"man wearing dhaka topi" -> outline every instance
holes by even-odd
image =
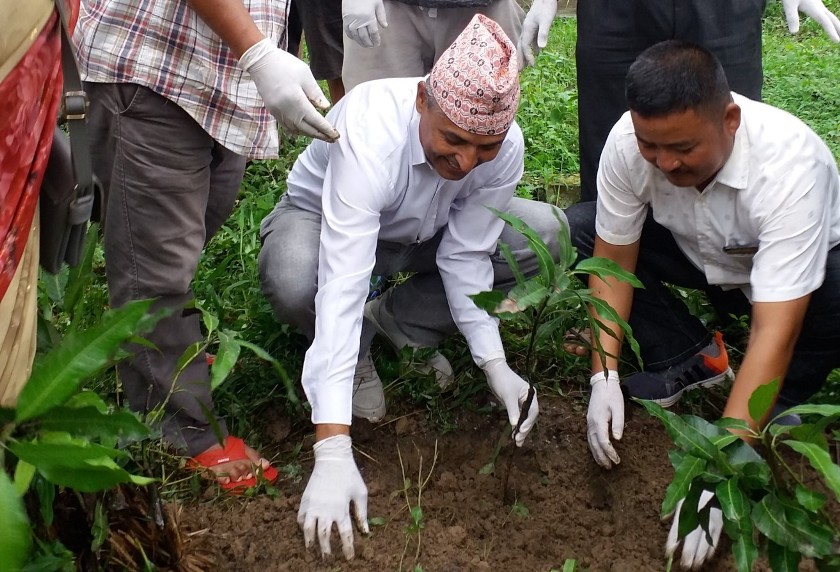
[[[477,365],[485,372],[491,390],[506,409],[511,424],[516,425],[529,385],[507,365],[497,321],[474,304],[469,296],[492,288],[509,289],[516,282],[497,246],[500,240],[509,245],[525,275],[537,273],[537,262],[522,236],[506,227],[488,207],[515,214],[536,230],[555,251],[563,214],[550,205],[512,197],[523,170],[524,146],[522,133],[514,120],[520,94],[515,48],[498,24],[483,15],[476,15],[426,77],[384,79],[368,82],[349,92],[327,116],[342,136],[335,144],[314,141],[297,160],[288,178],[288,192],[262,223],[261,284],[279,319],[296,326],[313,341],[303,365],[302,380],[315,423],[314,467],[301,501],[298,517],[308,547],[318,538],[321,553],[329,555],[331,527],[336,523],[345,557],[354,556],[352,504],[360,531],[367,533],[367,491],[352,453],[350,431],[352,415],[378,421],[386,415],[383,389],[367,347],[377,331],[395,346],[434,347],[447,335],[460,330]],[[371,275],[389,275],[412,271],[412,277],[366,305]],[[521,446],[538,416],[538,403],[534,399],[514,440]]]

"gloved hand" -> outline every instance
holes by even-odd
[[[239,60],[239,67],[250,74],[266,107],[277,120],[281,127],[290,134],[302,134],[331,142],[339,138],[339,134],[327,120],[319,114],[313,105],[321,109],[328,109],[329,105],[307,65],[292,55],[278,48],[268,38],[264,38],[246,51]]]
[[[519,70],[529,65],[534,65],[535,57],[547,44],[550,29],[557,11],[557,0],[534,0],[523,22],[522,29],[517,48]]]
[[[386,19],[385,8],[382,0],[342,0],[342,17],[345,34],[351,39],[363,47],[374,47],[380,45],[380,37],[379,26],[384,28],[388,25]]]
[[[840,42],[840,20],[830,11],[825,6],[821,0],[782,0],[785,15],[790,33],[798,33],[800,23],[798,11],[812,18],[821,25],[831,39],[836,42]]]
[[[507,410],[510,424],[515,428],[519,420],[521,407],[526,400],[530,386],[525,380],[511,370],[504,358],[497,358],[486,363],[482,367],[487,377],[488,383],[494,395],[503,403]],[[522,446],[528,434],[533,427],[539,413],[539,406],[535,395],[528,410],[526,419],[522,423],[517,433],[513,437],[518,448]]]
[[[609,438],[610,428],[614,439],[620,440],[623,434],[624,422],[624,399],[619,383],[619,377],[617,371],[609,370],[606,375],[602,372],[595,373],[590,377],[591,391],[587,415],[587,437],[590,450],[596,462],[601,466],[607,469],[611,468],[612,464],[620,464],[620,459]]]
[[[314,445],[315,464],[310,478],[302,497],[298,515],[298,524],[302,527],[307,550],[313,543],[317,532],[321,554],[325,556],[331,554],[330,539],[333,523],[337,524],[345,558],[349,560],[354,557],[353,524],[350,514],[350,503],[353,503],[356,523],[363,534],[369,534],[369,527],[367,519],[367,489],[353,458],[350,435],[338,435],[321,440]]]
[[[711,558],[718,544],[723,526],[723,516],[720,508],[712,507],[709,516],[709,534],[711,538],[711,545],[704,529],[699,526],[685,537],[682,552],[681,565],[685,569],[697,569],[707,560]],[[666,543],[666,553],[668,557],[673,556],[679,545],[678,534],[680,512],[684,499],[678,502],[671,528]],[[702,510],[714,497],[712,492],[704,490],[701,494],[698,504],[698,510]]]

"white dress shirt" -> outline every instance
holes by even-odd
[[[732,154],[713,180],[703,191],[672,185],[660,171],[641,156],[629,112],[625,113],[611,131],[603,152],[597,178],[598,192],[596,232],[606,242],[617,245],[630,244],[640,238],[648,207],[657,222],[671,231],[680,249],[695,266],[704,273],[709,283],[728,289],[740,287],[753,302],[776,302],[796,299],[815,291],[824,280],[827,251],[840,242],[840,183],[836,162],[824,142],[804,123],[787,112],[733,93],[734,101],[741,107],[741,123],[736,133]]]
[[[287,200],[299,208],[322,214],[321,227],[315,338],[305,357],[302,382],[312,408],[312,423],[351,424],[352,382],[359,349],[363,306],[367,296],[378,240],[409,244],[430,240],[443,227],[443,236],[436,256],[453,319],[466,339],[473,357],[479,365],[504,355],[496,319],[474,305],[469,295],[493,288],[493,271],[490,259],[505,224],[486,207],[507,210],[524,167],[524,143],[520,128],[513,123],[496,158],[477,167],[460,181],[444,180],[428,163],[419,140],[419,116],[415,108],[417,85],[424,78],[402,78],[367,82],[354,88],[327,115],[342,137],[333,144],[315,140],[296,161],[288,178]]]

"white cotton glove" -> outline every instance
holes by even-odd
[[[610,428],[613,439],[620,440],[623,434],[624,422],[624,402],[617,371],[609,370],[606,375],[602,372],[594,373],[590,379],[591,392],[587,414],[587,437],[590,450],[596,462],[601,466],[607,469],[611,468],[613,464],[620,464],[620,459],[610,440]]]
[[[515,428],[519,421],[521,405],[526,401],[530,386],[524,379],[511,370],[504,358],[497,358],[489,361],[482,366],[487,378],[491,391],[504,405],[507,410],[511,426]],[[513,436],[516,446],[521,447],[530,431],[533,427],[539,414],[539,408],[536,395],[535,394],[526,417],[522,423],[517,433]]]
[[[291,54],[280,49],[266,37],[246,51],[239,60],[239,66],[251,76],[266,107],[288,134],[301,134],[331,142],[339,138],[339,134],[334,128],[315,108],[327,109],[329,104],[307,65]]]
[[[520,70],[529,65],[534,65],[536,55],[547,45],[550,29],[557,11],[557,0],[534,0],[523,22],[522,29],[517,48],[518,62]]]
[[[375,47],[380,45],[380,37],[379,26],[384,28],[388,25],[386,19],[385,8],[382,0],[342,0],[342,17],[345,34],[351,39],[363,47]]]
[[[836,42],[840,42],[840,20],[830,11],[825,6],[821,0],[782,0],[783,6],[788,27],[791,33],[798,33],[800,23],[798,11],[809,16],[821,25],[831,39]]]
[[[338,435],[321,440],[314,445],[315,464],[312,473],[302,497],[298,515],[298,523],[303,530],[306,549],[312,546],[317,532],[321,554],[325,556],[332,554],[330,540],[333,524],[337,525],[342,544],[343,554],[347,560],[354,558],[353,524],[350,514],[350,503],[353,502],[355,520],[363,534],[368,534],[367,507],[368,496],[366,487],[353,458],[350,435]]]
[[[718,544],[723,526],[723,516],[720,508],[714,507],[710,509],[709,520],[709,533],[712,541],[710,545],[705,529],[699,526],[685,537],[682,551],[681,564],[682,568],[690,570],[699,568],[705,561],[711,559]],[[671,558],[679,547],[678,533],[680,511],[684,499],[678,502],[671,528],[666,543],[666,555]],[[704,490],[701,494],[698,504],[698,510],[702,510],[715,496],[711,491]]]

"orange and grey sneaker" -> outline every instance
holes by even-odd
[[[641,372],[627,377],[622,381],[631,397],[653,401],[666,408],[675,404],[685,391],[700,387],[705,388],[712,387],[733,376],[733,372],[729,366],[727,353],[720,332],[716,332],[711,343],[699,352],[681,363],[659,371]]]

